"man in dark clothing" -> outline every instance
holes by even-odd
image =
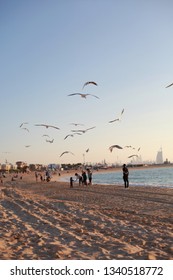
[[[123,177],[125,189],[126,188],[130,187],[129,186],[129,179],[128,181],[129,172],[127,167],[126,164],[123,164],[123,169],[122,167],[123,173]]]
[[[86,186],[87,184],[87,176],[85,171],[83,171],[82,174],[82,184]]]
[[[73,181],[74,181],[72,176],[71,178],[70,176],[70,188],[73,188]]]

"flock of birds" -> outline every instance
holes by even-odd
[[[68,137],[73,137],[76,135],[81,135],[85,133],[90,130],[95,128],[95,126],[84,129],[72,129],[71,131],[72,133],[67,134],[64,138],[65,141]],[[112,145],[109,147],[109,151],[112,152],[114,148],[117,149],[118,149],[130,148],[134,150],[137,148],[135,148],[130,145],[123,147],[119,145],[115,144],[116,145]],[[68,95],[69,96],[76,96],[76,95],[86,99],[88,95],[89,96],[92,96],[98,99],[99,99],[99,97],[95,95],[91,94],[77,93],[73,93]],[[50,128],[58,130],[60,130],[60,128],[56,126],[48,124],[40,123],[42,124],[35,124],[35,126],[44,127],[47,129]],[[121,121],[122,117],[123,113],[124,115],[124,110],[123,108],[119,116],[114,119],[109,121],[109,123],[113,123],[116,122]],[[24,122],[20,124],[20,128],[28,132],[29,132],[29,129],[25,126],[27,126],[28,122]],[[54,139],[50,139],[50,136],[47,134],[43,134],[42,137],[45,137],[47,142],[52,144],[54,141]],[[92,81],[88,81],[83,85],[82,89],[84,89],[84,87],[90,84],[92,84],[96,86],[98,86],[98,84],[96,82]],[[61,157],[66,154],[71,153],[69,154],[73,155],[75,154],[70,151],[66,150],[60,154],[60,158]],[[80,126],[84,126],[84,124],[80,123],[72,123],[70,124],[76,127]],[[132,154],[127,157],[129,158],[137,157],[139,156],[138,153],[135,154]],[[168,88],[172,86],[173,86],[173,83],[172,83],[165,87]],[[26,148],[28,148],[32,145],[25,145]],[[89,151],[89,147],[85,152],[88,153]],[[139,152],[141,148],[138,148],[137,151],[138,152]]]

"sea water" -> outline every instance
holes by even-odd
[[[164,187],[173,188],[173,168],[172,166],[170,167],[155,167],[143,169],[138,169],[128,168],[129,172],[129,185],[134,186],[147,186],[160,187]],[[93,171],[93,184],[102,184],[107,185],[105,184],[116,185],[122,185],[124,184],[122,174],[122,170],[118,171],[112,172],[107,172],[107,174],[104,170],[103,173],[95,171]],[[68,176],[62,177],[61,181],[69,182],[70,178],[70,176],[66,175]],[[77,179],[73,175],[74,180]]]
[[[162,187],[166,187],[173,188],[173,167],[157,167],[159,168],[154,168],[138,169],[128,168],[129,170],[129,184],[135,186],[147,186]],[[123,184],[122,171],[115,171],[117,172],[104,173],[100,173],[94,172],[93,175],[93,183],[96,184],[110,184],[121,185]]]

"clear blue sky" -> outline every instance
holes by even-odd
[[[164,88],[173,82],[173,18],[172,14],[173,4],[171,0],[72,0],[32,0],[28,1],[18,0],[0,1],[0,36],[1,40],[0,49],[0,96],[1,100],[0,119],[1,134],[0,157],[0,163],[7,161],[14,163],[19,160],[29,163],[75,163],[84,161],[91,162],[100,162],[104,159],[108,162],[129,162],[128,156],[134,153],[141,147],[139,154],[143,160],[155,160],[157,152],[162,146],[163,152],[163,157],[173,162],[173,131],[172,127],[173,119],[173,87]],[[67,134],[71,133],[71,129],[85,129],[94,126],[96,127],[82,135],[76,135],[63,140]],[[75,91],[97,95],[100,99],[90,96],[84,99],[79,96],[67,96]],[[116,144],[121,146],[132,145],[136,150],[125,149],[109,151],[109,147]],[[40,123],[44,123],[58,126],[60,130],[34,126]],[[109,123],[109,121],[117,118],[124,107],[124,111],[121,122]],[[99,86],[89,84],[82,90],[83,84],[88,81],[95,81]],[[30,132],[19,127],[22,122],[29,122],[25,126]],[[47,143],[44,134],[48,134],[53,143]],[[85,124],[77,128],[72,126],[72,122]],[[60,158],[60,154],[67,150],[74,154],[65,154]]]

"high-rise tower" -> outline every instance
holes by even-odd
[[[162,164],[163,162],[163,157],[162,148],[160,148],[160,149],[157,153],[156,160],[156,164]]]

